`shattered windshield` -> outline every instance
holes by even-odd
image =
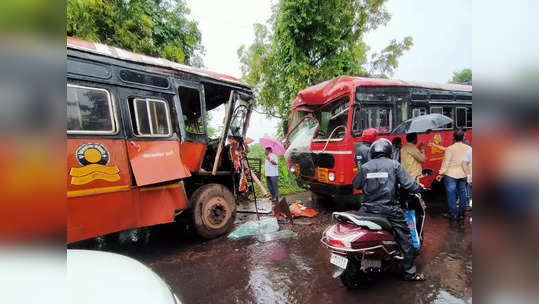
[[[301,121],[300,121],[297,127],[293,128],[289,134],[288,139],[289,146],[285,153],[285,157],[287,161],[292,153],[311,152],[311,144],[313,136],[318,126],[318,121],[311,117],[306,117]]]
[[[346,97],[324,106],[317,111],[313,112],[313,116],[319,121],[319,127],[314,138],[315,141],[322,141],[328,139],[341,139],[345,136],[348,119],[348,111],[350,106],[347,97]]]
[[[237,137],[243,137],[244,133],[245,126],[249,111],[249,102],[245,101],[240,98],[239,97],[235,104],[236,106],[232,115],[228,136]]]

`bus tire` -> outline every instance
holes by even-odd
[[[198,234],[202,237],[208,239],[213,239],[225,233],[232,225],[234,221],[236,213],[236,203],[235,198],[231,191],[223,185],[219,184],[206,184],[197,189],[193,194],[191,198],[191,202],[193,207],[193,216],[194,226]]]

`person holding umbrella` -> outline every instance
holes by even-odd
[[[272,147],[266,147],[265,150],[266,159],[265,160],[265,173],[267,185],[270,192],[272,201],[276,202],[278,199],[278,159],[276,155],[272,153]]]
[[[282,155],[286,152],[284,148],[280,142],[273,138],[268,137],[264,137],[259,139],[260,143],[265,149],[265,173],[267,185],[270,192],[272,201],[276,202],[278,199],[278,159],[276,154]]]

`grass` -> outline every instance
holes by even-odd
[[[285,158],[282,156],[278,156],[279,188],[279,195],[285,195],[297,193],[307,191],[296,184],[296,177],[288,170]],[[249,150],[248,157],[251,158],[258,158],[262,160],[261,173],[261,181],[264,187],[268,190],[265,178],[264,169],[265,156],[264,149],[258,142],[249,146],[250,152]],[[261,196],[261,193],[255,185],[256,196]]]

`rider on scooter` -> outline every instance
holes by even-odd
[[[402,265],[403,267],[405,280],[418,281],[424,280],[424,275],[416,273],[415,261],[415,250],[412,243],[411,233],[405,219],[404,212],[400,206],[396,196],[396,188],[399,184],[406,191],[414,193],[421,191],[422,186],[415,181],[404,169],[400,164],[392,159],[392,143],[386,139],[382,138],[375,141],[371,146],[369,151],[371,160],[362,165],[358,173],[353,181],[354,188],[363,190],[363,198],[359,213],[371,213],[383,215],[391,222],[393,228],[392,232],[400,248],[403,255]]]

